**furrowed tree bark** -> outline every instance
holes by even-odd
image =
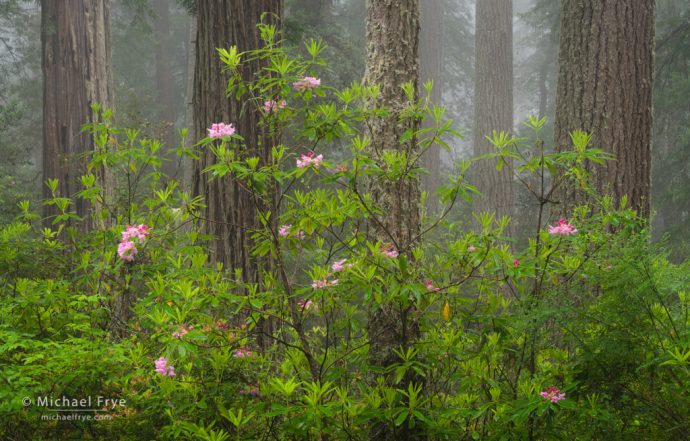
[[[474,154],[478,156],[497,151],[495,147],[486,140],[485,136],[491,136],[493,131],[511,133],[513,129],[513,87],[512,0],[477,0],[476,5],[475,71],[474,121],[473,127],[474,145]],[[474,202],[474,212],[495,212],[498,217],[512,215],[514,202],[512,161],[508,160],[501,170],[496,169],[497,159],[477,161],[474,173],[476,183],[481,194]]]
[[[617,202],[626,194],[632,207],[645,216],[650,214],[652,106],[652,90],[654,73],[655,1],[622,0],[618,1],[594,0],[563,0],[562,5],[561,31],[554,142],[559,152],[571,149],[570,132],[579,129],[593,134],[592,147],[602,148],[616,156],[616,160],[607,162],[605,166],[584,165],[592,174],[596,192],[612,194]],[[573,185],[567,185],[561,195],[562,213],[568,215],[574,206],[590,202],[588,196]]]
[[[430,97],[430,104],[441,105],[442,99],[442,84],[443,43],[444,39],[443,28],[444,2],[440,0],[436,1],[425,1],[421,3],[420,28],[420,74],[422,85],[428,81],[433,81],[434,85]],[[428,212],[433,213],[438,210],[438,199],[434,194],[439,185],[441,170],[441,149],[439,145],[432,145],[425,153],[422,158],[422,164],[429,172],[422,179],[422,189],[429,193],[426,205]],[[432,127],[434,121],[425,121],[424,128]]]
[[[263,23],[276,24],[282,10],[283,0],[218,0],[197,2],[197,15],[196,59],[194,77],[193,108],[194,132],[200,138],[205,136],[210,125],[217,122],[232,123],[245,141],[245,145],[238,155],[260,157],[261,165],[270,161],[271,150],[277,140],[271,139],[259,126],[260,114],[253,104],[241,101],[226,95],[228,77],[222,70],[223,66],[215,48],[237,46],[239,52],[260,48],[261,42],[257,25],[265,14]],[[253,232],[261,227],[258,211],[275,211],[275,201],[261,201],[231,175],[212,180],[202,171],[215,162],[215,158],[209,148],[201,152],[200,160],[194,163],[193,176],[193,194],[203,196],[206,207],[203,211],[202,231],[215,237],[209,245],[210,258],[213,263],[222,263],[226,270],[241,270],[242,279],[245,283],[262,284],[262,269],[270,265],[269,261],[252,255],[253,243],[251,237]],[[243,77],[251,80],[262,68],[264,61],[256,60],[249,63],[243,63]],[[276,221],[278,213],[272,212],[271,223]],[[269,343],[258,341],[261,346]]]
[[[388,110],[388,116],[372,118],[368,122],[371,154],[381,167],[385,167],[381,157],[386,150],[396,150],[406,152],[411,156],[417,153],[416,139],[401,142],[402,135],[408,129],[418,130],[418,121],[400,118],[401,113],[409,103],[402,89],[406,83],[413,83],[416,98],[419,79],[418,53],[419,37],[419,2],[415,0],[378,0],[367,2],[367,62],[364,80],[365,85],[378,85],[379,95],[375,104]],[[376,220],[369,221],[369,234],[373,240],[394,245],[400,253],[410,257],[410,251],[420,231],[419,180],[408,176],[395,181],[387,181],[380,178],[369,183],[369,190],[375,203],[382,209]],[[383,369],[399,361],[393,350],[408,347],[419,337],[419,328],[412,319],[415,311],[413,307],[404,308],[396,303],[376,306],[370,311],[368,325],[370,364]],[[400,440],[409,439],[413,436],[404,424],[398,431],[381,423],[373,427],[370,437],[377,440]]]
[[[107,0],[41,0],[42,14],[41,36],[42,52],[42,67],[44,83],[43,96],[43,181],[59,179],[57,194],[61,197],[73,197],[80,188],[79,177],[87,173],[88,158],[83,155],[94,149],[92,136],[81,132],[82,125],[95,121],[91,105],[97,102],[103,108],[110,108],[112,104],[112,90],[109,4]],[[82,199],[74,199],[71,209],[86,220],[77,224],[81,231],[92,229],[94,220],[89,217],[90,205]],[[112,192],[112,181],[106,169],[97,173],[108,200]],[[48,218],[58,214],[55,206],[45,206],[43,215]],[[46,198],[51,196],[50,190],[44,185],[42,195]]]

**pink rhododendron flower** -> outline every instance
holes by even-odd
[[[315,156],[314,152],[310,151],[306,154],[302,154],[296,161],[296,166],[299,168],[305,168],[311,166],[318,169],[320,165],[323,160],[323,156],[322,154]]]
[[[331,268],[333,272],[339,272],[343,270],[352,266],[352,264],[346,264],[347,259],[341,259],[343,260],[336,261],[333,263]]]
[[[549,234],[554,235],[569,235],[577,233],[578,230],[572,225],[567,222],[566,219],[562,219],[559,220],[557,225],[549,226]]]
[[[390,258],[395,258],[399,255],[397,250],[394,245],[390,244],[386,245],[381,245],[380,248],[381,253]]]
[[[283,237],[287,237],[289,235],[291,227],[292,227],[291,224],[285,224],[287,225],[283,225],[280,227],[278,232],[279,236]]]
[[[316,280],[313,281],[311,285],[313,289],[320,289],[325,288],[329,286],[334,286],[338,285],[338,279],[330,280],[326,279]]]
[[[278,232],[279,236],[284,237],[285,237],[289,236],[291,231],[292,226],[291,224],[287,224],[280,227]],[[299,240],[303,240],[305,236],[304,232],[300,230],[298,230],[298,231],[294,233],[294,237]]]
[[[252,351],[245,347],[240,347],[233,353],[233,357],[238,358],[247,358],[252,356]]]
[[[440,291],[440,289],[439,287],[435,287],[432,280],[428,279],[424,281],[427,290],[436,292],[439,291]]]
[[[513,262],[513,265],[517,267],[518,266],[520,265],[520,261],[519,259],[515,259]]]
[[[476,251],[478,249],[474,246],[469,246],[467,249],[467,251],[472,252]]]
[[[313,89],[321,85],[321,80],[314,77],[307,76],[293,83],[293,86],[296,91],[304,91]]]
[[[131,262],[138,251],[135,241],[144,241],[150,234],[150,227],[144,224],[139,224],[141,225],[131,226],[127,225],[125,229],[122,233],[122,239],[118,246],[118,254],[121,259]]]
[[[268,113],[272,113],[276,112],[281,109],[284,109],[286,106],[286,101],[284,100],[280,101],[279,103],[273,100],[268,100],[264,102],[264,109],[263,107],[264,112]]]
[[[184,323],[180,325],[178,330],[172,333],[172,337],[178,339],[180,339],[185,335],[191,330],[195,327],[191,326],[188,326]]]
[[[167,360],[162,356],[157,360],[155,362],[155,370],[161,375],[171,377],[175,377],[174,366],[167,366]]]
[[[318,307],[312,300],[301,300],[296,304],[303,310],[308,310],[312,309],[312,308],[317,311]]]
[[[126,240],[128,241],[123,241],[119,243],[118,248],[118,254],[120,258],[124,260],[129,262],[133,261],[134,257],[138,252],[134,242],[130,240]]]
[[[208,128],[208,136],[211,138],[220,138],[220,137],[233,135],[235,132],[235,127],[231,124],[227,124],[220,122],[222,123],[216,123],[212,124],[210,128]]]
[[[543,398],[549,400],[553,403],[556,403],[561,400],[565,399],[565,393],[560,391],[558,388],[552,387],[545,390],[540,393]]]
[[[150,235],[151,228],[144,224],[132,226],[127,225],[125,230],[122,233],[122,241],[128,241],[136,238],[143,241],[146,237]]]

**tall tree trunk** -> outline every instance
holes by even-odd
[[[626,194],[632,206],[645,216],[650,213],[650,190],[652,111],[652,92],[654,69],[655,1],[621,0],[617,1],[595,0],[563,0],[562,5],[558,84],[556,106],[555,147],[562,152],[571,148],[570,131],[580,129],[593,134],[592,146],[602,148],[615,155],[616,159],[601,167],[586,163],[586,167],[593,175],[595,188],[599,193],[612,193],[617,202]],[[568,185],[562,195],[565,214],[575,205],[588,202],[587,195]]]
[[[434,85],[430,98],[430,104],[441,105],[442,97],[442,73],[444,33],[443,29],[444,1],[438,0],[436,1],[423,1],[421,5],[420,52],[420,74],[422,85],[428,81],[433,81]],[[438,199],[434,194],[439,184],[441,159],[440,154],[441,150],[439,145],[432,145],[424,154],[422,163],[429,173],[423,177],[422,188],[429,193],[426,206],[429,212],[434,213],[438,208]],[[424,128],[432,127],[433,121],[425,121]]]
[[[176,146],[177,137],[175,133],[175,125],[177,118],[177,109],[174,101],[174,81],[171,62],[170,31],[170,0],[153,0],[152,7],[155,15],[154,22],[154,32],[156,37],[155,56],[155,67],[156,73],[158,116],[164,127],[164,142],[166,151]],[[164,171],[171,176],[175,171],[175,154],[167,154],[168,161],[164,166]]]
[[[90,105],[97,103],[106,109],[112,106],[112,91],[109,4],[107,0],[83,0],[77,1],[41,0],[42,14],[41,36],[42,50],[42,67],[44,83],[43,106],[43,181],[59,178],[58,195],[62,197],[72,197],[79,189],[79,177],[86,173],[87,158],[82,155],[94,148],[92,136],[81,132],[82,125],[95,121]],[[78,215],[88,220],[79,224],[82,230],[90,229],[93,221],[89,219],[89,207],[86,201],[76,198],[73,208]],[[111,180],[106,171],[102,171],[99,177],[108,197],[112,189]],[[55,207],[46,205],[44,215],[51,216],[57,214]],[[50,197],[50,190],[44,186],[43,197]]]
[[[194,79],[196,52],[197,24],[197,18],[194,13],[190,18],[187,45],[186,87],[185,98],[185,127],[188,131],[187,144],[192,143],[204,136],[196,132],[194,117]],[[189,158],[185,158],[182,163],[184,180],[183,181],[185,190],[191,190],[193,183],[193,160]]]
[[[410,120],[400,121],[400,113],[406,108],[408,101],[403,91],[403,86],[407,83],[412,83],[417,94],[419,80],[418,53],[419,17],[419,6],[417,0],[381,0],[367,2],[367,63],[364,81],[366,85],[378,85],[379,91],[377,105],[388,109],[388,116],[372,118],[369,123],[371,143],[371,150],[377,160],[382,161],[377,153],[389,149],[394,149],[416,153],[416,145],[415,140],[400,143],[401,135],[409,128],[418,129],[418,125]],[[377,222],[372,223],[373,237],[386,242],[394,242],[400,251],[408,251],[419,231],[419,183],[408,178],[394,182],[372,181],[371,190],[375,201],[384,208],[385,215]]]
[[[538,117],[543,118],[547,116],[548,102],[548,90],[547,86],[548,78],[548,71],[549,63],[546,59],[542,64],[541,68],[539,72],[539,112]]]
[[[513,126],[513,89],[512,0],[477,0],[476,5],[475,71],[474,121],[473,127],[474,143],[474,152],[477,156],[497,151],[484,137],[491,136],[493,131],[511,133]],[[482,160],[476,164],[475,170],[476,182],[482,196],[477,198],[474,205],[475,212],[490,211],[499,216],[512,215],[514,202],[512,160],[500,170],[495,169],[497,160]]]
[[[371,153],[380,166],[385,167],[382,157],[384,151],[394,149],[416,155],[417,148],[415,139],[401,142],[402,134],[409,129],[418,130],[418,122],[408,119],[400,120],[401,113],[409,103],[402,89],[406,83],[412,83],[417,96],[418,82],[419,2],[415,0],[381,0],[367,2],[367,63],[364,81],[366,85],[379,85],[379,94],[376,105],[386,108],[389,112],[387,116],[373,118],[369,121]],[[410,251],[420,231],[419,181],[408,176],[395,181],[377,180],[370,183],[370,191],[374,201],[382,210],[379,216],[369,224],[370,235],[375,240],[394,245],[400,252],[410,257]],[[368,331],[370,342],[369,355],[372,365],[384,368],[399,361],[393,351],[401,346],[408,347],[419,337],[419,329],[413,319],[414,307],[401,308],[399,304],[385,304],[374,308],[369,314]],[[371,437],[378,440],[411,439],[404,423],[400,434],[390,427],[381,424],[374,427]]]
[[[265,12],[264,23],[275,23],[282,10],[282,0],[218,0],[198,2],[197,15],[196,61],[194,74],[193,111],[195,134],[199,137],[205,136],[207,127],[216,122],[232,123],[245,141],[245,150],[240,155],[256,156],[265,162],[269,161],[273,142],[263,133],[259,126],[260,115],[253,105],[226,96],[227,75],[222,72],[223,67],[215,48],[236,45],[239,51],[258,49],[261,43],[257,25]],[[206,205],[203,226],[204,232],[215,236],[209,247],[212,262],[222,263],[227,270],[241,270],[244,282],[260,283],[260,263],[257,257],[252,255],[251,232],[261,226],[257,215],[258,209],[272,209],[261,205],[246,188],[229,175],[221,179],[210,180],[202,171],[216,161],[209,149],[204,149],[199,160],[194,163],[193,184],[193,194],[203,196]],[[255,60],[243,65],[243,75],[249,81],[263,66],[264,61]]]

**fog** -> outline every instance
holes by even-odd
[[[179,142],[178,131],[190,125],[190,83],[193,70],[193,18],[185,6],[191,3],[171,0],[111,1],[111,41],[116,120],[119,125],[140,127],[148,135],[162,139],[169,145]],[[17,213],[16,202],[25,199],[36,201],[40,198],[42,87],[40,40],[40,6],[38,2],[3,0],[0,4],[0,161],[0,199],[5,201],[0,213],[5,221]],[[549,120],[544,138],[549,139],[554,113],[558,59],[558,2],[547,0],[515,0],[513,7],[513,61],[514,83],[513,128],[516,135],[523,133],[521,123],[530,115],[543,115]],[[473,122],[475,2],[467,0],[422,0],[440,2],[443,10],[441,23],[443,42],[435,42],[442,56],[440,81],[441,101],[465,139],[452,141],[452,153],[442,155],[442,173],[453,173],[455,160],[472,154]],[[330,67],[323,79],[337,88],[362,79],[365,58],[364,0],[321,0],[318,10],[309,7],[315,1],[286,0],[284,26],[285,44],[298,46],[301,40],[311,36],[323,38],[329,46]],[[659,106],[654,142],[655,166],[653,193],[655,237],[660,238],[667,232],[679,235],[688,217],[687,201],[674,191],[688,186],[690,178],[687,166],[678,165],[687,155],[687,119],[673,109],[687,109],[690,99],[687,95],[675,97],[673,105]],[[672,33],[686,21],[689,7],[683,0],[659,1],[657,39],[667,41],[666,51],[658,54],[656,59],[668,68],[657,73],[657,89],[671,90],[680,66],[689,59],[687,33]],[[662,168],[671,172],[659,173]],[[422,43],[422,50],[430,49]]]

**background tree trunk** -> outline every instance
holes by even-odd
[[[194,75],[193,107],[194,133],[200,138],[205,136],[210,125],[217,122],[232,123],[244,140],[243,150],[237,153],[241,156],[259,157],[262,165],[270,161],[271,150],[277,141],[268,136],[259,126],[260,114],[253,103],[244,102],[226,96],[227,75],[222,72],[223,66],[215,48],[237,46],[239,52],[260,48],[262,43],[257,25],[265,13],[264,24],[276,24],[283,9],[283,0],[220,0],[197,3],[197,15],[196,59]],[[194,162],[192,192],[203,197],[206,207],[203,213],[202,231],[214,237],[209,248],[212,263],[222,263],[226,270],[241,271],[242,281],[262,286],[262,269],[269,270],[271,265],[270,257],[262,258],[252,255],[253,244],[251,237],[253,232],[261,227],[260,211],[272,211],[270,222],[275,225],[277,218],[276,192],[267,200],[260,200],[231,175],[212,180],[202,171],[215,162],[215,158],[209,149],[205,148],[201,153],[200,160]],[[274,342],[264,336],[272,333],[272,320],[262,320],[257,326],[257,344],[263,348]],[[255,60],[242,65],[244,79],[249,80],[260,70],[266,61]]]
[[[417,96],[418,85],[419,3],[415,0],[382,0],[367,2],[367,62],[364,80],[366,85],[378,85],[379,91],[377,106],[387,108],[389,116],[373,118],[369,121],[370,151],[376,161],[383,167],[382,154],[385,150],[395,149],[416,155],[416,139],[400,143],[401,135],[408,129],[418,130],[418,123],[411,120],[400,120],[400,113],[409,104],[402,87],[407,83],[412,83]],[[419,181],[408,177],[392,182],[381,179],[370,183],[370,191],[374,201],[381,208],[383,213],[369,223],[369,233],[373,240],[395,245],[399,253],[410,256],[410,249],[420,231]],[[399,304],[383,304],[370,311],[368,325],[370,364],[383,368],[397,362],[398,358],[393,351],[401,346],[408,347],[419,337],[419,328],[412,319],[414,307],[401,308]],[[375,425],[371,434],[372,440],[398,440],[411,439],[405,422],[399,433],[384,424]]]
[[[513,47],[512,42],[513,24],[512,0],[477,0],[476,5],[475,71],[474,121],[473,127],[474,145],[474,155],[480,155],[495,152],[495,148],[484,137],[491,136],[493,131],[511,133],[513,129]],[[514,202],[512,160],[507,163],[500,171],[496,169],[497,160],[483,160],[475,164],[475,181],[482,195],[475,200],[474,212],[495,212],[497,216],[512,215]]]
[[[174,103],[174,82],[171,59],[170,34],[170,0],[153,0],[152,5],[154,15],[154,32],[156,37],[155,58],[158,115],[160,120],[164,125],[164,152],[177,146],[177,138],[175,128],[177,117],[177,109]],[[165,156],[170,161],[164,164],[164,171],[171,176],[175,173],[176,163],[174,159],[178,158],[172,153]]]
[[[187,64],[186,81],[185,104],[185,127],[188,131],[187,145],[188,145],[202,138],[203,134],[196,133],[194,114],[194,79],[196,52],[197,24],[197,19],[196,14],[191,14],[188,33],[187,48]],[[186,190],[190,191],[193,184],[194,162],[191,158],[185,158],[182,165],[183,169],[183,182]]]
[[[236,45],[240,52],[259,48],[261,43],[257,26],[263,13],[268,13],[264,21],[274,23],[282,10],[282,0],[245,0],[241,1],[219,0],[211,2],[197,2],[197,30],[193,101],[195,134],[200,138],[206,135],[207,127],[216,122],[232,123],[246,142],[246,154],[268,160],[273,145],[260,133],[259,124],[260,115],[257,110],[240,101],[226,97],[227,77],[222,71],[223,67],[215,48]],[[202,171],[214,162],[215,158],[206,148],[194,165],[193,194],[204,196],[205,206],[203,231],[216,237],[210,245],[211,261],[222,263],[226,269],[241,269],[244,281],[258,283],[260,277],[257,260],[252,254],[251,231],[259,226],[257,215],[257,203],[250,193],[230,176],[210,181]],[[261,67],[260,61],[245,64],[244,77],[250,79]]]
[[[434,86],[430,98],[431,104],[442,105],[442,91],[443,79],[442,74],[444,33],[443,29],[444,1],[438,0],[436,1],[425,1],[421,2],[420,29],[420,71],[421,83],[420,87],[428,81],[434,81]],[[429,173],[422,178],[422,188],[429,193],[426,206],[430,213],[434,213],[438,208],[438,199],[434,194],[439,184],[441,171],[441,150],[439,145],[432,145],[424,154],[422,163]],[[424,127],[432,127],[432,121],[425,121]]]
[[[602,148],[615,155],[616,159],[601,167],[586,163],[586,168],[593,173],[595,189],[601,193],[611,193],[618,202],[622,196],[627,195],[632,207],[647,216],[650,211],[650,183],[652,116],[652,92],[654,69],[655,1],[620,0],[615,2],[602,0],[564,0],[562,5],[559,71],[556,106],[555,147],[562,152],[571,148],[570,131],[580,129],[593,134],[592,146]],[[575,205],[589,201],[585,194],[572,187],[566,187],[562,195],[565,214]]]
[[[42,67],[44,83],[43,107],[43,180],[59,178],[58,195],[62,197],[73,197],[79,188],[78,178],[85,173],[88,160],[80,155],[93,149],[93,141],[89,133],[81,133],[81,126],[94,120],[91,105],[98,102],[104,109],[112,106],[112,83],[110,41],[110,16],[108,0],[83,0],[79,1],[41,0],[42,26],[41,32],[42,52]],[[85,200],[75,199],[73,208],[79,216],[88,217],[89,207]],[[99,177],[108,197],[113,188],[109,177],[104,170]],[[55,207],[45,206],[44,216],[50,216],[57,214]],[[90,229],[91,221],[79,223],[81,229]],[[43,196],[50,197],[50,190],[44,185]]]

